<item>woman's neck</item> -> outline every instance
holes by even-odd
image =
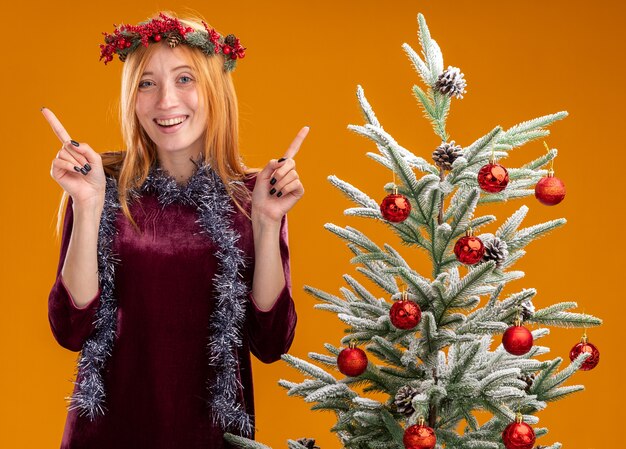
[[[169,174],[179,184],[184,185],[195,172],[197,168],[197,164],[200,158],[200,154],[195,157],[191,157],[187,154],[173,155],[175,154],[168,154],[166,155],[158,155],[158,160],[159,166]]]

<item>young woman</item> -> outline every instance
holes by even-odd
[[[263,362],[272,363],[288,350],[294,337],[296,315],[291,290],[286,214],[304,194],[293,159],[309,129],[304,126],[282,158],[270,161],[260,172],[245,168],[238,153],[238,117],[236,97],[230,73],[245,50],[234,35],[223,37],[199,19],[178,20],[172,13],[162,14],[136,26],[121,25],[101,44],[101,58],[107,64],[116,53],[123,62],[120,118],[126,151],[98,154],[87,143],[74,141],[49,109],[41,110],[63,145],[52,163],[51,174],[68,196],[57,276],[49,297],[49,315],[52,332],[61,346],[80,353],[74,390],[71,399],[61,448],[228,448],[222,434],[226,431],[254,437],[254,411],[250,351]]]

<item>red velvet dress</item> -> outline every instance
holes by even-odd
[[[103,377],[106,387],[106,413],[93,420],[69,410],[61,445],[62,449],[132,448],[169,449],[213,449],[232,448],[223,438],[223,430],[213,425],[207,403],[208,387],[214,373],[208,362],[207,347],[210,319],[213,309],[213,279],[217,264],[214,245],[209,236],[201,233],[195,207],[176,203],[163,207],[152,194],[146,194],[131,204],[131,212],[142,233],[138,235],[120,210],[115,223],[117,230],[113,248],[119,260],[116,267],[114,296],[118,303],[117,337]],[[258,310],[249,292],[242,347],[238,349],[238,376],[243,387],[240,397],[249,415],[254,415],[253,391],[250,352],[266,364],[276,361],[289,349],[294,337],[296,314],[291,292],[287,223],[284,216],[280,233],[280,248],[286,284],[270,311]],[[71,199],[66,212],[57,276],[49,297],[49,318],[52,331],[59,344],[72,351],[79,351],[94,328],[93,321],[100,293],[84,308],[77,308],[64,284],[60,272],[64,262],[72,229],[73,217]],[[254,268],[254,246],[251,223],[237,208],[233,227],[240,233],[239,245],[246,255],[245,280],[251,291]],[[255,181],[254,177],[247,185],[252,190]]]

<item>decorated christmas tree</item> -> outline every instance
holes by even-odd
[[[531,449],[547,429],[539,427],[535,414],[552,402],[583,389],[582,385],[563,385],[578,370],[590,370],[599,363],[599,350],[585,337],[571,349],[569,366],[562,367],[563,358],[540,358],[550,350],[536,343],[550,331],[545,326],[585,328],[601,324],[601,320],[590,315],[570,312],[578,304],[564,301],[536,311],[533,302],[535,289],[508,292],[507,284],[525,275],[512,269],[529,243],[565,223],[565,218],[521,227],[529,208],[524,205],[499,224],[495,216],[478,214],[489,209],[490,204],[534,195],[544,205],[556,205],[565,197],[565,187],[551,168],[558,151],[554,149],[518,168],[505,167],[502,161],[516,148],[549,135],[546,127],[568,115],[563,111],[524,122],[505,130],[499,126],[464,147],[451,140],[445,124],[453,99],[462,99],[467,84],[459,68],[444,67],[442,54],[420,13],[418,17],[421,57],[407,43],[402,46],[426,87],[413,86],[413,94],[442,143],[432,151],[432,162],[402,147],[381,126],[359,85],[356,93],[366,124],[348,128],[374,141],[379,152],[367,155],[390,171],[397,182],[384,186],[389,194],[380,203],[352,185],[331,175],[328,180],[358,206],[345,210],[347,215],[384,221],[406,247],[426,253],[432,263],[432,273],[417,273],[391,244],[380,246],[358,229],[328,224],[324,227],[347,242],[358,270],[383,297],[379,297],[350,275],[343,275],[349,287],[340,289],[343,298],[306,285],[305,290],[322,302],[315,307],[333,313],[349,327],[341,341],[344,349],[325,343],[327,354],[308,353],[314,363],[286,354],[282,359],[308,377],[303,382],[279,381],[289,394],[314,404],[311,409],[334,411],[338,421],[331,430],[337,434],[344,448],[397,449]],[[226,439],[242,448],[268,448],[260,443],[227,434]],[[288,440],[290,449],[315,449],[314,439]],[[494,233],[479,233],[480,229],[493,223]],[[558,449],[561,443],[544,443],[545,448]],[[374,392],[385,401],[366,396]]]

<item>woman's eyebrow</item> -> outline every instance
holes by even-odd
[[[177,70],[186,68],[192,71],[193,71],[193,68],[187,65],[180,65],[182,66],[178,66],[172,69],[171,68],[171,72],[177,71]],[[153,75],[153,72],[151,72],[147,71],[142,74],[142,76],[145,75]]]

